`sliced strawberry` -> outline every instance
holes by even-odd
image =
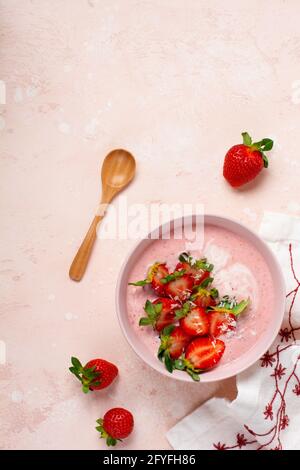
[[[193,279],[190,275],[184,274],[167,283],[165,287],[165,291],[166,295],[172,298],[176,301],[184,301],[190,297],[193,287],[194,283]]]
[[[164,295],[165,293],[165,285],[160,281],[164,278],[169,275],[169,271],[165,263],[161,264],[159,264],[155,263],[150,269],[148,273],[148,277],[150,278],[152,287],[155,292],[159,295]]]
[[[203,289],[203,290],[196,292],[198,293],[194,295],[196,296],[192,298],[192,300],[196,305],[200,307],[205,308],[216,305],[216,300],[210,295],[209,291]]]
[[[225,344],[223,341],[209,337],[202,337],[195,339],[187,346],[185,354],[185,358],[187,362],[188,366],[190,370],[206,370],[210,369],[216,365],[220,360],[225,350]]]
[[[168,371],[172,373],[174,366],[174,360],[179,358],[182,354],[185,348],[190,340],[190,336],[186,334],[184,330],[179,326],[170,325],[166,327],[163,331],[161,335],[161,344],[159,348],[158,355],[159,359],[164,361],[166,367]]]
[[[210,329],[210,334],[216,337],[226,333],[235,329],[236,325],[236,320],[240,314],[244,312],[247,308],[249,304],[249,299],[242,301],[238,303],[235,298],[231,298],[226,294],[219,302],[216,306],[212,306],[209,313]]]
[[[211,335],[215,337],[225,334],[229,331],[233,331],[236,327],[236,319],[234,315],[230,313],[211,310],[208,314],[209,324],[210,325],[209,330]]]
[[[149,268],[146,279],[134,282],[130,282],[129,285],[140,286],[144,286],[150,284],[155,292],[159,295],[164,296],[165,294],[165,287],[161,280],[169,275],[169,270],[165,263],[155,263]]]
[[[192,267],[187,263],[180,263],[182,262],[176,264],[176,271],[179,271],[184,270],[186,274],[189,274],[194,280],[194,285],[200,285],[204,280],[210,276],[210,272],[203,269],[197,269]]]
[[[208,289],[208,285],[212,283],[213,279],[214,278],[208,277],[210,278],[207,278],[195,289],[193,294],[191,298],[192,302],[198,306],[201,307],[205,308],[214,306],[217,304],[216,299],[219,295],[217,289],[213,288],[212,289]]]
[[[203,308],[195,307],[188,310],[184,308],[176,312],[176,317],[179,318],[180,316],[180,326],[188,335],[193,336],[202,336],[208,334],[209,330],[209,323],[207,314]],[[183,312],[181,314],[177,312]]]
[[[188,336],[179,326],[174,328],[170,335],[170,345],[169,349],[171,359],[176,359],[180,356],[190,340],[189,334]]]
[[[180,271],[184,270],[186,274],[194,274],[195,272],[192,267],[191,267],[189,263],[185,262],[178,262],[175,269],[176,271]]]
[[[199,285],[206,279],[210,277],[210,271],[202,270],[198,270],[196,274],[192,277],[194,277],[194,285]]]
[[[147,299],[144,309],[147,315],[148,316],[140,318],[139,325],[142,326],[146,326],[150,325],[159,332],[167,326],[173,323],[175,319],[175,310],[179,308],[179,304],[178,304],[171,299],[161,297],[152,302]]]
[[[179,257],[179,262],[176,266],[176,271],[184,270],[186,274],[190,274],[194,280],[194,285],[199,285],[206,279],[210,277],[210,273],[213,269],[213,265],[208,263],[206,258],[200,259],[196,259],[192,257],[189,253],[181,253]]]
[[[162,302],[162,310],[159,317],[156,322],[155,327],[155,328],[158,332],[162,331],[165,327],[173,323],[175,319],[175,311],[179,306],[179,304],[178,304],[171,299],[165,298],[160,298],[153,302],[156,303]]]

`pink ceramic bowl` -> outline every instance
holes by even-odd
[[[235,221],[224,217],[212,215],[204,215],[204,224],[211,224],[229,230],[243,238],[254,246],[261,254],[264,258],[271,274],[274,290],[275,297],[274,302],[276,306],[272,319],[267,330],[257,338],[257,341],[248,352],[238,356],[232,362],[223,364],[221,362],[213,369],[201,375],[200,382],[211,382],[225,379],[233,376],[245,370],[258,360],[268,349],[274,340],[280,328],[283,319],[285,304],[285,285],[281,269],[276,259],[266,243],[253,232],[241,224]],[[187,374],[180,371],[174,371],[172,375],[166,370],[164,364],[152,353],[148,349],[143,342],[143,334],[134,331],[130,323],[127,310],[126,297],[128,286],[130,272],[143,252],[153,241],[150,233],[147,238],[138,242],[125,261],[120,272],[116,290],[116,305],[117,313],[121,328],[127,340],[133,349],[141,359],[154,369],[170,378],[191,382],[192,380]],[[185,223],[192,223],[190,217],[186,218]],[[167,224],[160,226],[160,232],[163,231]]]

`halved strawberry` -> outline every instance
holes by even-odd
[[[147,315],[148,316],[140,318],[139,323],[140,326],[146,326],[150,325],[159,332],[167,326],[171,324],[175,321],[175,309],[179,308],[179,304],[178,304],[171,299],[161,297],[152,302],[147,299],[144,309]]]
[[[149,268],[146,279],[135,282],[128,283],[129,285],[140,286],[144,286],[150,284],[155,292],[159,295],[163,296],[165,293],[165,287],[161,280],[169,275],[169,270],[165,263],[160,263],[155,263]]]
[[[213,310],[208,313],[209,327],[209,331],[211,336],[217,337],[223,334],[225,334],[229,331],[233,331],[236,327],[236,319],[234,315],[230,313],[225,312],[213,311]]]
[[[179,358],[190,340],[190,336],[186,334],[184,330],[180,326],[168,325],[162,332],[161,337],[161,343],[158,352],[158,358],[164,361],[167,370],[172,373],[174,369],[174,360]]]
[[[237,304],[236,298],[231,298],[228,296],[224,296],[217,305],[211,307],[208,314],[210,325],[210,334],[215,337],[225,334],[229,331],[233,331],[236,327],[236,320],[239,315],[247,308],[249,304],[249,300],[243,300]]]
[[[213,282],[213,278],[209,277],[208,276],[201,284],[195,288],[194,289],[193,294],[191,297],[192,302],[198,306],[201,307],[206,308],[211,306],[215,306],[217,304],[216,299],[218,296],[218,290],[214,288],[210,289],[207,287]]]
[[[171,299],[165,298],[158,298],[154,303],[158,302],[162,302],[162,310],[159,317],[156,322],[155,328],[158,332],[162,331],[165,327],[173,323],[175,319],[175,311],[179,306],[179,304],[175,302]]]
[[[191,266],[186,262],[178,262],[175,269],[176,271],[180,271],[184,270],[186,273],[190,274],[194,274],[195,272]]]
[[[161,264],[155,263],[150,269],[148,273],[148,275],[150,278],[152,287],[157,294],[160,295],[164,295],[165,293],[165,286],[161,281],[169,274],[169,270],[166,265],[165,263]]]
[[[197,307],[192,307],[190,303],[185,303],[181,309],[176,311],[176,318],[180,320],[180,326],[188,335],[193,336],[200,336],[208,334],[209,330],[209,323],[207,314],[203,308]]]
[[[206,370],[210,369],[216,365],[220,360],[225,350],[225,344],[223,341],[209,337],[202,337],[194,339],[187,347],[185,354],[185,358],[187,362],[187,366],[192,370]]]
[[[189,253],[181,253],[179,257],[179,262],[176,266],[176,271],[184,270],[186,274],[190,274],[194,280],[194,285],[200,285],[206,278],[210,277],[210,273],[213,269],[213,265],[207,262],[207,258],[200,259],[196,259],[192,257]]]
[[[184,301],[189,298],[192,292],[193,287],[194,283],[193,279],[190,275],[184,274],[179,276],[173,280],[170,280],[165,286],[165,291],[166,295],[172,298],[176,301]],[[172,277],[172,274],[169,276],[168,277]]]

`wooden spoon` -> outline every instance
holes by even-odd
[[[136,165],[134,157],[128,151],[121,149],[116,149],[109,153],[104,160],[101,173],[102,185],[102,193],[101,204],[109,204],[116,195],[127,186],[134,177]],[[96,237],[97,224],[102,220],[105,214],[95,216],[85,237],[71,265],[69,272],[70,278],[75,281],[79,281],[82,279],[88,263]]]

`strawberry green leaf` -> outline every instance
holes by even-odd
[[[265,168],[268,168],[269,162],[268,164],[268,159],[265,154],[264,152],[271,150],[273,147],[273,140],[268,138],[265,138],[260,141],[256,142],[251,145],[251,149],[256,150],[258,150],[261,154],[263,159],[263,163]]]
[[[100,437],[105,439],[108,446],[113,446],[117,444],[117,441],[121,441],[121,439],[116,439],[109,435],[105,430],[103,426],[103,419],[99,418],[101,419],[96,420],[96,423],[100,425],[95,428],[100,434]]]
[[[182,271],[175,271],[172,273],[161,279],[160,281],[162,284],[166,284],[177,279],[181,277],[185,274],[185,270],[180,270]]]
[[[262,139],[261,143],[261,147],[263,151],[268,151],[272,149],[273,148],[273,144],[274,144],[273,140],[272,140],[268,138],[264,138],[266,139]]]
[[[164,360],[163,359],[164,353],[165,353],[165,349],[164,345],[161,344],[158,350],[157,356],[160,361]]]
[[[155,308],[156,314],[160,314],[162,311],[163,305],[160,301],[159,303],[155,304]]]
[[[211,272],[212,271],[214,267],[212,264],[208,263],[206,258],[200,259],[196,259],[191,256],[189,252],[184,252],[179,255],[179,260],[183,263],[188,263],[191,267],[199,270],[203,270]]]
[[[147,300],[144,307],[144,311],[147,313],[148,317],[152,319],[156,319],[157,314],[156,309],[156,305],[154,304],[149,300]],[[159,305],[163,306],[162,305],[161,302]]]
[[[170,325],[166,326],[163,330],[163,336],[169,336],[171,334],[175,327],[175,325]]]
[[[166,352],[164,356],[164,363],[167,370],[171,373],[172,373],[174,369],[174,365],[173,361],[170,356],[168,352]]]
[[[191,306],[189,302],[185,302],[182,307],[182,308],[175,311],[175,318],[178,320],[184,317],[190,312]]]
[[[216,288],[212,288],[210,291],[210,295],[214,298],[215,298],[219,297],[219,293],[217,289]]]
[[[235,315],[236,316],[240,315],[248,306],[250,302],[250,300],[248,299],[246,300],[244,300],[239,303],[232,309],[231,313]]]
[[[267,156],[263,153],[262,152],[262,156],[265,169],[266,168],[268,168],[269,164]]]
[[[142,317],[139,322],[139,325],[142,326],[150,325],[154,326],[162,310],[162,303],[160,302],[156,304],[151,302],[150,300],[147,300],[144,307],[144,311],[146,312],[147,316],[148,317]]]
[[[70,366],[69,371],[73,374],[81,381],[80,373],[73,367],[71,367]]]
[[[174,361],[174,367],[178,370],[184,370],[185,368],[186,367],[183,359],[178,359]]]
[[[109,435],[106,439],[106,442],[107,446],[115,446],[117,444],[117,440],[110,436]]]
[[[213,271],[214,267],[214,265],[210,263],[208,263],[206,258],[202,258],[204,259],[196,260],[195,263],[194,262],[193,267],[199,270],[202,270],[210,272]]]
[[[91,368],[83,368],[83,371],[85,378],[92,380],[96,378],[98,375],[99,374],[95,372],[95,367]]]
[[[192,259],[189,253],[188,252],[184,252],[180,254],[178,258],[180,262],[185,263],[191,264],[190,263]]]
[[[73,357],[71,357],[71,362],[75,369],[76,368],[78,370],[80,370],[82,368],[82,364],[81,363],[77,358]]]
[[[72,367],[69,368],[69,371],[76,376],[76,377],[82,384],[82,389],[84,393],[88,393],[91,388],[89,387],[100,385],[100,381],[95,379],[100,379],[100,373],[96,372],[95,371],[95,367],[89,368],[83,367],[81,363],[77,358],[73,357],[71,359]]]
[[[163,330],[160,335],[160,338],[161,342],[158,350],[157,357],[162,361],[165,357],[165,356],[169,354],[168,349],[169,349],[170,341],[170,335],[174,329],[176,325],[167,325]]]
[[[139,319],[139,326],[146,326],[153,325],[152,320],[151,322],[150,318],[146,317],[143,317]]]
[[[186,369],[186,371],[190,376],[193,380],[198,382],[200,381],[200,377],[199,373],[193,371],[189,369]]]
[[[143,279],[145,280],[141,280],[136,282],[132,282],[128,283],[128,285],[139,286],[144,286],[150,283],[151,282],[147,279]]]
[[[201,370],[199,369],[195,369],[191,363],[183,356],[173,362],[173,367],[178,370],[185,371],[194,381],[198,381],[200,380],[200,376]]]
[[[228,310],[232,310],[237,304],[237,301],[235,297],[231,297],[228,295],[224,295],[220,300],[218,304],[215,308],[217,309],[220,308],[224,308]]]
[[[273,147],[273,140],[269,139],[270,138],[265,138],[258,142],[253,143],[251,146],[252,148],[260,151],[263,152],[271,150]]]
[[[213,282],[214,278],[213,277],[209,277],[205,279],[204,279],[200,285],[196,287],[199,288],[206,288]]]
[[[245,300],[240,301],[242,302],[237,303],[235,297],[231,298],[227,295],[226,294],[219,302],[216,306],[209,308],[209,310],[213,310],[221,312],[225,312],[230,313],[236,316],[240,315],[248,306],[250,302],[250,300],[249,299]]]
[[[251,146],[252,142],[252,140],[250,136],[247,132],[243,132],[242,134],[243,140],[243,144],[247,146]]]

